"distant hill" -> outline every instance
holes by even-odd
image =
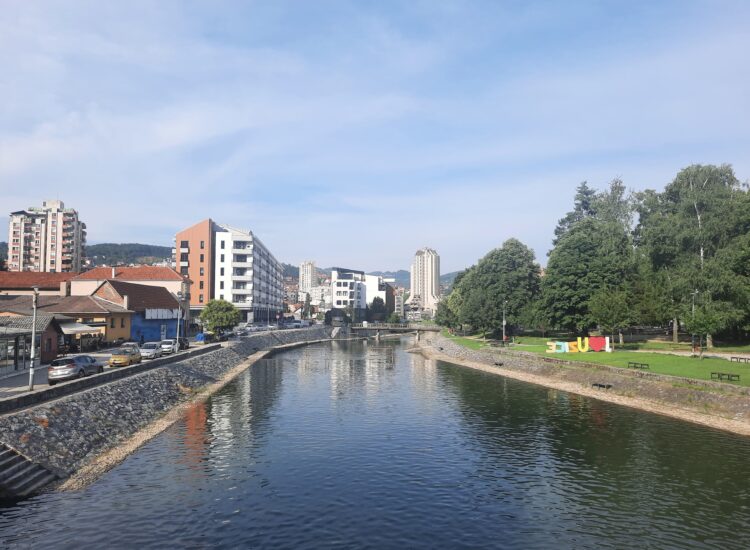
[[[167,260],[171,260],[172,254],[172,248],[167,246],[152,245],[133,243],[103,243],[99,244],[91,245],[86,246],[86,257],[91,260],[92,264],[96,266],[105,264],[110,265],[147,264],[155,263]]]
[[[283,277],[291,277],[297,279],[299,278],[299,268],[300,267],[285,263],[282,263],[283,271]]]
[[[396,271],[374,271],[367,274],[379,276],[386,278],[390,278],[395,279],[396,286],[407,288],[410,288],[410,272],[405,270],[400,270]]]
[[[447,293],[451,288],[456,277],[461,271],[454,271],[456,272],[451,272],[440,276],[440,283],[445,289]]]

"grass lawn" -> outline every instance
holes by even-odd
[[[626,350],[609,353],[562,353],[546,354],[546,343],[549,339],[536,337],[520,337],[511,349],[538,353],[559,359],[609,365],[627,370],[627,364],[632,361],[649,364],[648,372],[705,380],[711,380],[711,372],[720,372],[736,374],[740,374],[740,382],[735,384],[750,386],[750,365],[732,363],[724,359],[703,359],[659,353],[635,352]],[[488,345],[478,337],[460,337],[452,336],[443,330],[444,335],[459,344],[472,349],[482,349]]]

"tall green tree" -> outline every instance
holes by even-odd
[[[623,337],[622,330],[626,327],[630,325],[632,318],[628,295],[624,290],[602,289],[592,295],[589,301],[589,307],[592,320],[608,334],[614,336],[615,331],[619,333],[619,343],[623,344]]]
[[[503,311],[504,309],[509,333],[516,327],[529,317],[529,311],[539,294],[540,278],[540,266],[536,263],[533,251],[516,239],[508,239],[501,247],[490,252],[474,266],[459,277],[447,302],[447,307],[457,309],[457,317],[459,322],[471,325],[476,330],[499,333],[502,329]]]
[[[214,332],[218,330],[231,328],[238,324],[240,319],[240,312],[234,305],[224,300],[210,300],[201,312],[200,317],[202,323],[209,331]]]
[[[707,296],[710,301],[722,303],[729,308],[728,323],[720,330],[739,329],[747,318],[747,287],[741,264],[735,260],[742,257],[742,251],[748,244],[745,237],[750,230],[750,201],[747,190],[738,181],[730,165],[692,165],[680,171],[672,182],[660,193],[649,191],[639,194],[638,203],[639,223],[636,229],[636,241],[641,257],[648,261],[651,278],[662,283],[663,303],[668,304],[674,320],[674,337],[676,341],[680,317],[686,321],[694,293]],[[712,334],[707,339],[710,347],[712,342]]]

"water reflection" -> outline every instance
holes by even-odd
[[[209,400],[188,410],[183,421],[158,437],[94,485],[81,493],[44,495],[0,512],[0,539],[8,546],[19,544],[60,547],[105,546],[113,548],[214,547],[509,547],[622,548],[634,546],[748,548],[750,471],[747,440],[663,418],[434,361],[406,352],[403,341],[325,343],[290,351],[261,362]]]

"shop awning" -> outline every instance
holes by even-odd
[[[65,335],[84,334],[97,334],[101,332],[98,328],[87,325],[80,323],[75,322],[62,324],[60,326],[62,330]]]

